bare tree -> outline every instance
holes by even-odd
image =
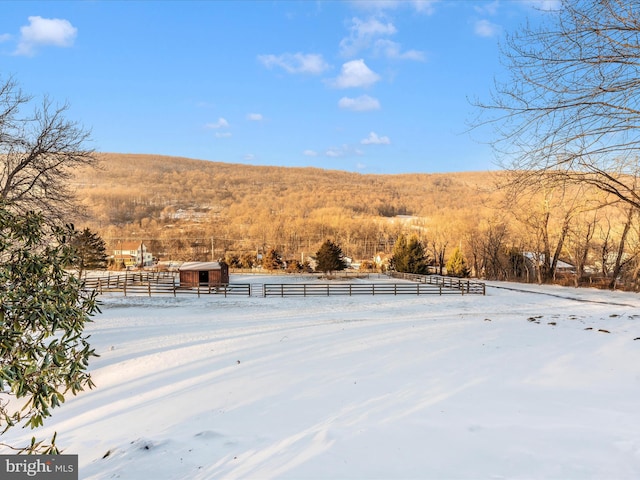
[[[598,211],[581,214],[570,231],[567,239],[569,256],[575,266],[576,272],[574,280],[574,284],[577,288],[583,279],[590,251],[594,247],[592,242],[598,219]]]
[[[56,221],[64,218],[72,212],[77,213],[71,181],[74,168],[97,163],[93,150],[86,147],[89,140],[89,132],[83,129],[80,125],[65,118],[69,104],[56,105],[47,97],[29,113],[23,111],[32,107],[35,98],[24,93],[12,77],[0,83],[0,198],[11,204],[13,208],[20,212],[33,210],[42,212],[49,221]]]
[[[611,277],[608,287],[614,290],[618,278],[622,270],[626,264],[633,260],[633,255],[626,255],[625,259],[626,248],[628,241],[628,237],[634,218],[635,209],[633,207],[629,207],[627,211],[626,219],[618,245]]]
[[[606,218],[597,225],[599,245],[599,258],[602,275],[608,279],[608,287],[613,289],[617,286],[617,281],[621,274],[628,264],[633,262],[638,252],[634,245],[637,241],[634,242],[632,229],[637,222],[635,220],[637,212],[633,206],[626,205],[619,203],[612,206],[620,208],[623,212],[622,219],[616,219],[615,225],[610,218]]]
[[[636,208],[640,208],[640,192],[636,181],[639,176],[640,130],[640,3],[634,0],[563,0],[558,10],[546,13],[550,18],[538,27],[528,24],[518,32],[508,37],[503,47],[503,58],[511,77],[502,83],[497,82],[490,102],[477,102],[482,109],[477,125],[492,124],[497,130],[495,150],[504,166],[520,173],[515,180],[529,183],[533,181],[586,183],[612,195]]]

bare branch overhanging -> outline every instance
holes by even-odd
[[[40,104],[33,106],[33,97],[24,94],[13,78],[0,82],[0,198],[19,211],[24,212],[32,210],[42,212],[49,221],[56,222],[67,219],[69,215],[78,213],[73,190],[70,185],[73,169],[87,165],[93,165],[97,163],[93,150],[87,146],[90,141],[90,132],[84,129],[77,123],[65,118],[70,106],[66,103],[61,105],[54,104],[48,97],[44,97]],[[24,112],[30,108],[34,108],[31,113]]]
[[[495,151],[503,167],[523,173],[525,177],[557,181],[585,182],[617,197],[630,205],[640,208],[640,193],[636,182],[640,169],[640,4],[627,0],[565,1],[559,11],[549,13],[548,22],[539,27],[526,26],[520,31],[508,37],[503,48],[503,59],[510,75],[507,81],[496,82],[490,103],[477,102],[483,111],[477,126],[490,124],[495,128]]]

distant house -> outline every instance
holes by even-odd
[[[149,266],[153,264],[153,256],[151,252],[149,252],[146,246],[143,242],[119,242],[114,250],[113,259],[115,264],[119,265],[123,264],[125,267],[144,266]]]
[[[545,255],[543,253],[525,252],[524,251],[523,255],[525,259],[529,264],[532,269],[538,268],[544,263],[545,259]],[[556,273],[560,273],[575,274],[576,270],[575,266],[567,262],[558,259],[556,267]]]
[[[228,265],[223,262],[185,262],[179,267],[180,285],[184,287],[207,286],[214,286],[229,283],[229,272]]]
[[[387,270],[390,266],[391,256],[383,252],[379,252],[374,256],[373,260],[376,266],[377,267],[383,270]]]

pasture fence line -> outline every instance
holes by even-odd
[[[383,295],[412,295],[416,296],[425,295],[464,295],[462,290],[448,288],[442,285],[423,283],[364,283],[360,284],[350,283],[324,284],[263,284],[263,297],[293,297],[298,296],[302,297],[321,296],[349,296],[366,295],[370,296]]]
[[[169,295],[188,294],[205,295],[218,294],[226,297],[232,295],[251,296],[251,285],[243,283],[215,284],[217,285],[201,284],[183,286],[179,285],[179,279],[174,274],[165,272],[127,272],[123,274],[110,274],[98,277],[86,277],[84,289],[95,291],[99,294],[112,293],[121,293],[125,296],[132,295]]]
[[[485,283],[436,275],[419,275],[394,272],[388,273],[392,277],[409,281],[405,283],[368,282],[304,283],[268,283],[262,284],[234,283],[210,285],[205,283],[190,285],[180,285],[179,278],[174,272],[143,272],[126,272],[85,278],[85,289],[95,291],[99,294],[121,293],[125,296],[134,295],[171,295],[175,297],[180,294],[210,295],[258,297],[288,297],[386,295],[462,295],[473,294],[485,295]]]
[[[486,295],[486,285],[482,282],[467,279],[437,275],[425,275],[397,272],[389,272],[389,275],[394,278],[409,280],[415,282],[436,285],[440,285],[446,288],[460,290],[462,294],[475,294]]]
[[[376,272],[351,270],[333,271],[329,274],[322,272],[287,272],[283,270],[275,270],[244,268],[229,268],[230,274],[254,275],[259,276],[279,276],[286,275],[290,277],[316,279],[361,279],[380,278],[385,276],[384,274]]]

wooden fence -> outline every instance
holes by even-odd
[[[436,275],[423,275],[395,272],[391,272],[388,274],[394,278],[398,278],[424,284],[438,285],[448,289],[458,290],[461,294],[471,294],[486,295],[486,285],[482,282],[459,278]]]
[[[450,294],[463,295],[468,292],[462,289],[452,289],[440,284],[418,283],[329,283],[325,284],[263,284],[263,296],[267,297],[272,296],[286,297],[299,296],[305,297],[310,296],[347,296],[366,295],[370,296],[381,295],[445,295]]]
[[[411,281],[412,283],[291,283],[284,284],[276,283],[263,284],[235,283],[213,285],[179,286],[179,280],[174,273],[166,272],[130,272],[114,274],[110,273],[100,277],[89,277],[85,279],[85,289],[96,291],[100,294],[111,293],[121,293],[125,296],[130,295],[174,295],[183,294],[237,296],[292,297],[325,296],[390,295],[450,295],[485,294],[485,284],[481,282],[435,275],[422,275],[391,273],[392,277]]]
[[[138,272],[128,273],[96,277],[85,278],[85,289],[94,290],[100,294],[109,293],[121,293],[125,295],[162,295],[193,294],[201,295],[216,294],[227,296],[233,295],[246,296],[251,296],[251,284],[240,284],[200,285],[185,287],[179,285],[179,279],[171,273],[161,272]]]

